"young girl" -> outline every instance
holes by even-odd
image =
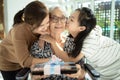
[[[107,37],[103,36],[102,36],[100,27],[96,26],[96,19],[93,13],[89,8],[84,7],[80,9],[79,8],[74,11],[69,18],[67,24],[68,29],[70,33],[69,37],[69,41],[65,41],[67,42],[64,44],[69,44],[64,46],[64,52],[63,50],[59,50],[57,46],[56,45],[54,40],[49,41],[52,45],[54,50],[56,51],[56,55],[58,56],[65,61],[72,61],[77,62],[82,58],[85,56],[90,65],[92,65],[100,74],[100,79],[103,80],[120,80],[120,48],[120,44],[113,40]],[[42,39],[46,40],[45,37],[42,37]],[[72,49],[71,47],[72,45]]]

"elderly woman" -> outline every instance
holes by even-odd
[[[63,11],[60,7],[53,7],[55,8],[51,8],[50,11],[50,22],[49,33],[51,34],[49,34],[56,42],[59,47],[59,49],[62,49],[64,46],[65,38],[66,37],[61,34],[65,31],[66,21],[65,13]],[[53,47],[50,43],[41,39],[44,35],[41,35],[40,38],[40,40],[39,40],[35,42],[34,43],[31,47],[31,52],[32,56],[39,58],[46,58],[50,57],[51,58],[55,53]],[[63,74],[61,75],[51,75],[47,77],[43,76],[41,76],[41,77],[45,77],[44,80],[54,80],[52,79],[57,80],[64,80],[62,79],[69,80],[77,80],[77,77],[74,76],[74,79],[72,76],[72,78],[67,76]],[[38,76],[33,76],[33,79],[41,78],[39,77],[40,76],[36,77]],[[50,40],[48,39],[47,39],[48,41]]]

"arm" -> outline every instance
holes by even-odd
[[[18,62],[19,60],[20,65],[24,67],[28,67],[32,65],[33,64],[39,63],[43,63],[49,61],[49,57],[48,59],[42,59],[34,58],[31,56],[29,51],[27,47],[27,44],[25,44],[21,41],[14,41],[15,51]]]
[[[68,55],[69,54],[65,52],[56,42],[50,35],[43,35],[39,38],[46,41],[50,43],[51,43],[51,45],[54,51],[56,56],[57,56],[63,60],[69,62],[78,62],[83,56],[84,58],[84,54],[80,53],[76,58],[69,57]]]
[[[54,50],[56,56],[60,57],[62,60],[70,62],[78,62],[80,59],[84,57],[85,56],[81,53],[75,58],[70,57],[67,55],[69,54],[64,51],[62,50],[64,49],[60,49],[59,45],[57,45],[57,44],[54,40],[51,44]]]
[[[31,41],[31,35],[33,34],[29,33],[28,35],[28,31],[25,31],[25,29],[20,29],[22,28],[17,29],[17,28],[13,30],[11,34],[12,34],[12,40],[15,52],[14,51],[15,54],[14,55],[16,58],[19,64],[23,67],[29,67],[33,64],[46,62],[50,59],[43,59],[33,58],[30,54],[29,50],[29,46]]]
[[[32,63],[33,65],[39,63],[44,63],[49,61],[51,59],[49,58],[40,58],[42,59],[38,58],[33,58]]]

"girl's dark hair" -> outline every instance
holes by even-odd
[[[47,16],[48,12],[46,7],[42,2],[38,1],[34,1],[30,3],[24,8],[24,9],[19,11],[14,17],[14,21],[13,25],[18,24],[24,22],[25,22],[31,25],[36,24],[36,27],[38,27],[46,16]]]
[[[81,51],[83,44],[85,38],[86,38],[93,28],[95,28],[96,24],[96,18],[93,13],[91,9],[84,7],[80,9],[81,8],[79,8],[74,11],[79,11],[80,12],[78,18],[79,25],[82,27],[83,26],[87,27],[86,28],[85,30],[79,33],[78,34],[75,38],[74,41],[75,45],[75,49],[71,52],[73,53],[69,53],[69,56],[73,57],[77,57]],[[68,36],[73,37],[71,35]]]

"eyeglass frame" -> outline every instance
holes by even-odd
[[[68,20],[67,19],[64,15],[63,17],[51,16],[50,19],[52,22],[57,23],[60,21],[60,22],[64,23]]]

